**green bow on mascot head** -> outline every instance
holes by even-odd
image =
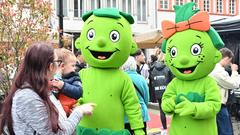
[[[217,32],[210,26],[209,17],[208,13],[203,11],[195,10],[191,10],[195,3],[191,2],[183,6],[174,6],[175,12],[176,12],[176,16],[175,20],[176,24],[169,21],[162,21],[162,31],[164,39],[162,46],[162,52],[166,53],[165,62],[176,77],[183,80],[192,80],[201,78],[207,76],[213,69],[216,63],[220,61],[221,57],[221,53],[217,50],[224,46],[224,44]]]
[[[83,16],[84,26],[80,38],[76,42],[76,47],[82,51],[84,58],[89,65],[93,67],[104,68],[119,68],[127,59],[129,55],[135,53],[137,49],[137,46],[132,37],[131,26],[129,25],[134,23],[134,19],[129,15],[125,13],[121,12],[116,9],[106,9],[99,9],[89,12]]]

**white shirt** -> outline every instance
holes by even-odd
[[[214,69],[210,74],[210,76],[212,76],[216,81],[219,87],[220,87],[222,99],[222,104],[226,104],[226,103],[228,99],[228,90],[233,89],[239,88],[240,84],[240,77],[237,71],[232,71],[232,75],[230,77],[229,75],[224,68],[219,62],[218,65],[217,63]]]
[[[144,64],[140,66],[140,69],[143,69],[141,71],[141,75],[144,77],[148,84],[149,82],[149,68],[147,64]]]

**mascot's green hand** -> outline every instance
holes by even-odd
[[[176,96],[175,95],[171,97],[172,98],[166,99],[164,100],[161,106],[164,112],[169,113],[173,112],[175,108],[176,104],[175,99],[176,101]]]
[[[141,129],[135,129],[134,132],[135,135],[146,135],[144,131]]]
[[[182,96],[180,98],[182,102],[176,105],[175,109],[175,113],[179,114],[181,116],[191,115],[195,115],[197,110],[196,111],[196,107],[195,103],[190,102],[186,97]]]

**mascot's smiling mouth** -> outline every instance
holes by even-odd
[[[89,45],[86,49],[88,49],[93,56],[97,59],[101,60],[105,60],[112,56],[112,54],[118,51],[120,51],[120,50],[116,48],[116,50],[112,52],[106,52],[94,51],[89,49]]]
[[[197,66],[192,66],[194,67],[186,68],[177,68],[181,73],[186,74],[191,74],[193,71],[194,73],[194,71],[196,67]]]
[[[174,68],[179,69],[177,70],[184,74],[189,74],[193,73],[195,69],[199,63],[194,66],[187,68],[178,68],[176,67]]]

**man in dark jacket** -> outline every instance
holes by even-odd
[[[167,128],[166,117],[163,111],[162,112],[161,103],[162,96],[169,82],[172,80],[173,76],[173,75],[170,70],[164,63],[164,61],[160,61],[160,62],[156,60],[151,66],[150,69],[151,70],[150,75],[151,89],[153,89],[154,93],[155,96],[158,101],[160,110],[160,113],[162,125],[165,133],[167,132]]]

